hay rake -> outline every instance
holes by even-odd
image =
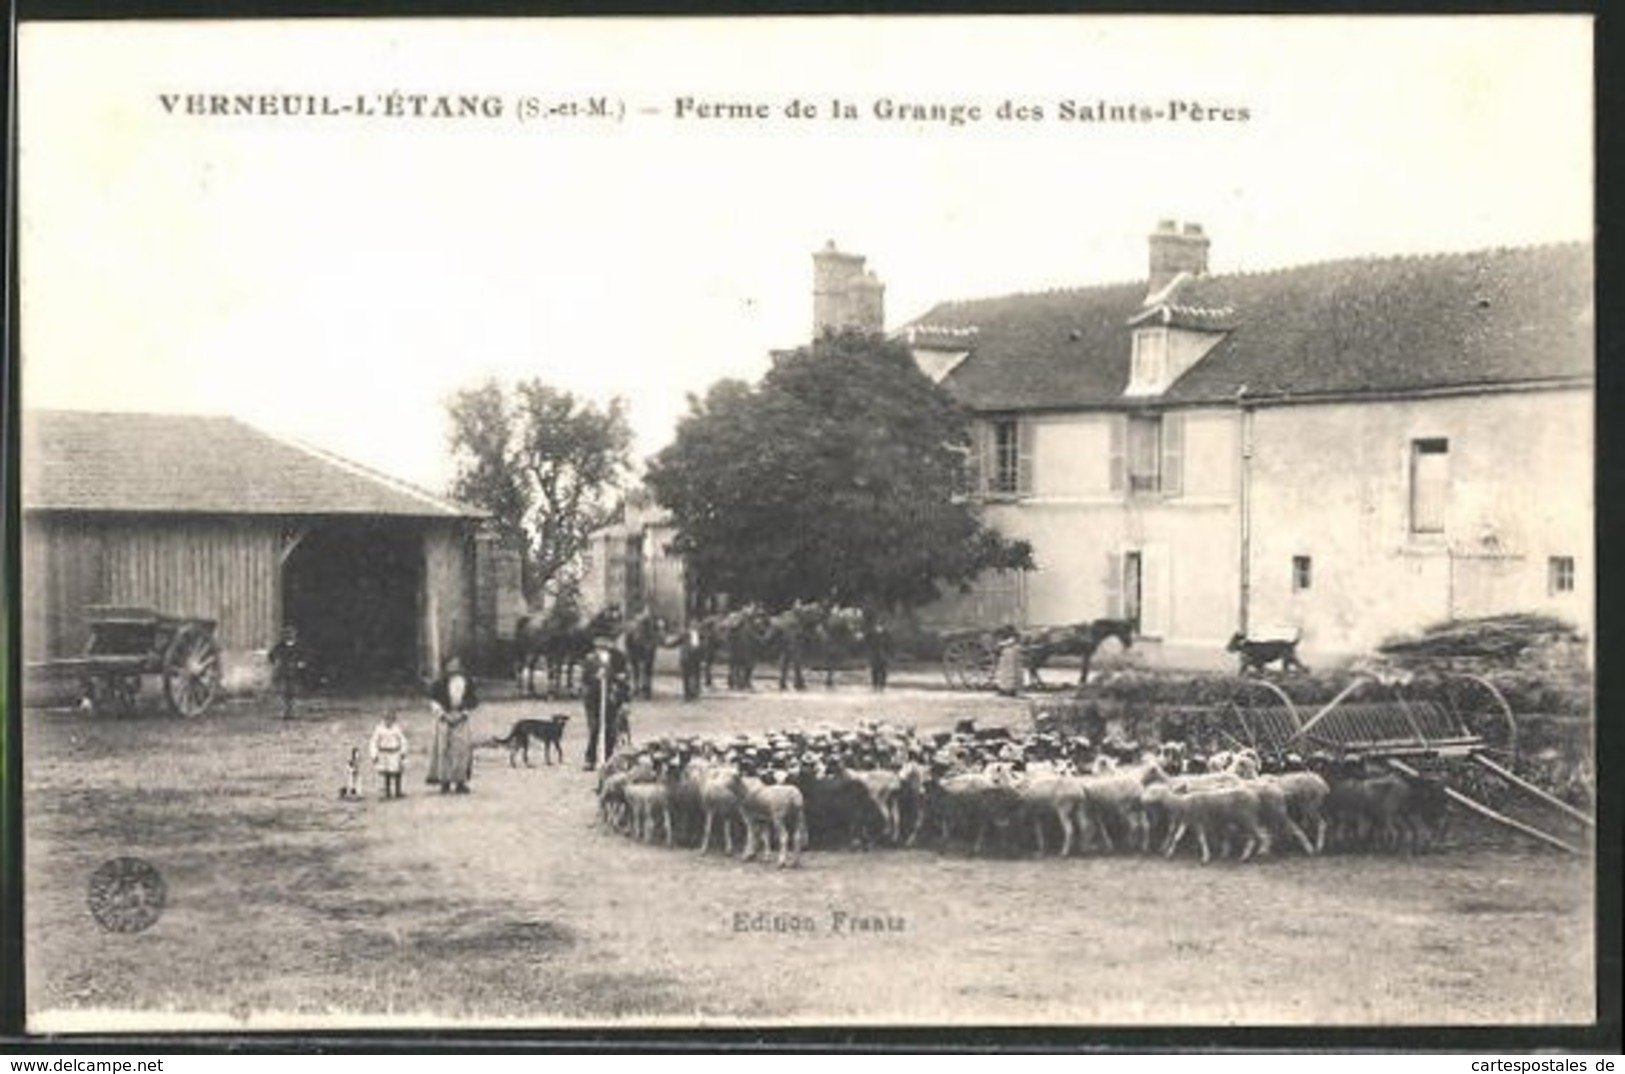
[[[1290,753],[1303,754],[1319,751],[1380,761],[1399,773],[1417,778],[1421,762],[1468,762],[1491,773],[1515,789],[1588,828],[1595,828],[1594,818],[1522,779],[1510,770],[1517,754],[1517,724],[1510,706],[1495,685],[1481,676],[1458,673],[1434,679],[1433,697],[1407,690],[1407,683],[1360,675],[1306,719],[1285,691],[1265,679],[1248,679],[1222,709],[1218,732],[1231,747],[1251,747],[1266,759],[1280,760]],[[1444,791],[1451,801],[1497,824],[1571,853],[1581,852],[1573,843],[1505,814],[1446,783]]]

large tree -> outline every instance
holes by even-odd
[[[703,398],[692,398],[673,443],[651,461],[647,481],[676,524],[675,550],[686,558],[691,583],[701,595],[720,594],[779,607],[798,599],[892,608],[917,606],[938,596],[943,585],[964,584],[989,567],[1031,567],[1031,546],[1006,540],[984,525],[974,504],[957,494],[965,488],[970,441],[967,417],[951,398],[919,371],[906,348],[878,337],[849,332],[827,335],[812,345],[778,357],[757,387],[733,380],[716,383]]]
[[[514,547],[523,549],[523,584],[527,600],[534,605],[569,581],[568,569],[586,548],[590,533],[608,523],[622,481],[630,469],[631,432],[624,401],[616,398],[605,408],[532,378],[509,385],[493,380],[456,392],[447,402],[450,444],[456,467],[452,495],[490,512],[500,535]]]

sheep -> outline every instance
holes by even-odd
[[[620,831],[631,821],[625,790],[629,782],[625,772],[615,772],[606,768],[601,770],[598,789],[600,822],[613,830]]]
[[[724,781],[737,799],[746,830],[746,844],[741,861],[753,861],[757,852],[758,832],[767,852],[771,853],[774,835],[779,845],[778,868],[798,864],[808,840],[805,806],[801,791],[793,784],[767,784],[755,777],[742,776],[736,773]]]
[[[912,812],[913,823],[906,841],[906,846],[913,847],[924,824],[927,812],[927,786],[930,776],[928,769],[917,761],[907,761],[898,770],[901,789],[899,800],[899,813],[905,806]]]
[[[901,823],[899,801],[903,788],[902,780],[898,772],[886,770],[848,770],[847,775],[861,785],[882,819],[887,840],[895,845],[901,838]]]
[[[1283,793],[1288,814],[1305,833],[1311,833],[1314,853],[1324,852],[1327,829],[1327,823],[1322,811],[1331,790],[1325,779],[1315,773],[1306,771],[1280,773],[1275,778]]]
[[[1447,800],[1439,783],[1431,779],[1411,780],[1392,773],[1372,776],[1336,779],[1331,783],[1324,807],[1341,846],[1358,843],[1377,848],[1395,847],[1413,852],[1443,833]]]
[[[1014,788],[984,773],[968,773],[943,777],[931,786],[930,810],[940,824],[942,845],[946,847],[955,831],[966,825],[974,827],[975,833],[971,854],[980,854],[989,828],[1005,829],[1021,807],[1021,801]]]
[[[869,820],[874,814],[875,806],[865,785],[844,768],[838,760],[831,760],[827,765],[816,768],[811,765],[801,765],[790,778],[802,793],[809,826],[831,845],[869,846]]]
[[[1153,765],[1145,768],[1119,768],[1080,777],[1081,784],[1100,831],[1106,851],[1114,850],[1113,829],[1128,846],[1144,851],[1149,846],[1149,825],[1143,802],[1144,782],[1156,770]]]
[[[1078,843],[1085,842],[1091,830],[1087,796],[1082,782],[1075,776],[1060,774],[1040,774],[1029,777],[1018,785],[1017,792],[1024,810],[1031,819],[1038,855],[1045,854],[1044,818],[1052,814],[1060,824],[1063,841],[1058,855],[1064,857],[1072,853],[1075,832],[1079,833]]]
[[[673,846],[673,837],[668,788],[664,782],[644,783],[631,782],[625,786],[624,794],[632,815],[632,834],[640,841],[649,841],[653,836],[653,830],[657,819],[664,824],[666,846]]]
[[[1204,865],[1211,860],[1209,835],[1222,837],[1231,832],[1239,832],[1243,840],[1239,856],[1242,861],[1248,860],[1256,850],[1260,855],[1269,853],[1271,839],[1261,821],[1259,797],[1253,787],[1238,785],[1181,794],[1176,791],[1167,795],[1165,799],[1173,826],[1165,851],[1165,856],[1171,856],[1189,830],[1195,829]]]
[[[732,822],[739,815],[740,805],[735,782],[739,777],[738,769],[719,766],[710,768],[704,772],[699,792],[700,803],[704,818],[703,834],[699,848],[700,855],[707,853],[716,817],[721,816],[725,851],[731,857],[733,853]]]
[[[1269,829],[1290,835],[1308,856],[1315,853],[1314,844],[1291,817],[1287,793],[1276,776],[1262,776],[1256,753],[1249,750],[1238,753],[1231,765],[1231,774],[1243,781],[1258,795],[1261,817]]]
[[[1185,794],[1239,786],[1242,780],[1232,772],[1212,772],[1173,777],[1158,764],[1151,764],[1145,769],[1142,778],[1142,803],[1146,820],[1145,840],[1141,850],[1149,850],[1153,842],[1164,851],[1171,845],[1175,824],[1171,815],[1179,803],[1170,804],[1167,797],[1172,794]]]

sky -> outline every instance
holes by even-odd
[[[1284,18],[930,17],[902,18],[24,24],[19,37],[21,363],[24,407],[228,414],[438,490],[451,477],[443,405],[450,393],[488,378],[536,377],[594,400],[629,399],[639,459],[667,444],[688,397],[724,377],[759,378],[772,350],[805,343],[811,330],[811,255],[827,241],[864,256],[886,286],[887,327],[902,326],[942,300],[1143,279],[1147,235],[1160,219],[1199,222],[1211,238],[1212,272],[1250,271],[1351,256],[1414,254],[1588,239],[1593,231],[1591,22],[1582,16]],[[322,98],[337,115],[206,114],[211,94]],[[1147,122],[1093,122],[1064,116],[1100,102],[1180,114]],[[580,105],[601,96],[615,117],[529,116],[523,102]],[[443,95],[471,97],[500,115],[433,116]],[[933,105],[980,112],[959,124],[915,112]],[[1026,119],[999,117],[1003,102],[1030,110]]]

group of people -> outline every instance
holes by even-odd
[[[427,692],[435,719],[433,741],[428,756],[427,784],[440,787],[441,793],[468,794],[472,777],[474,741],[469,718],[480,702],[474,678],[466,673],[460,659],[454,656],[446,660],[442,674],[429,685]],[[615,646],[612,637],[599,637],[583,666],[583,700],[589,735],[584,761],[586,769],[597,769],[601,742],[603,760],[609,760],[625,727],[625,713],[631,697],[629,665],[625,653]],[[384,798],[403,798],[402,781],[410,746],[395,710],[387,711],[373,732],[368,747],[369,759],[382,780]],[[353,757],[347,785],[353,790],[356,781]]]
[[[446,661],[443,672],[427,689],[435,718],[434,738],[430,752],[426,783],[439,786],[442,793],[468,793],[473,764],[473,742],[469,716],[479,702],[474,679],[464,672],[460,659],[453,657]],[[402,780],[410,747],[396,710],[386,712],[373,731],[368,746],[368,754],[374,769],[383,780],[383,798],[403,798]],[[355,761],[352,757],[349,787],[354,797]]]

